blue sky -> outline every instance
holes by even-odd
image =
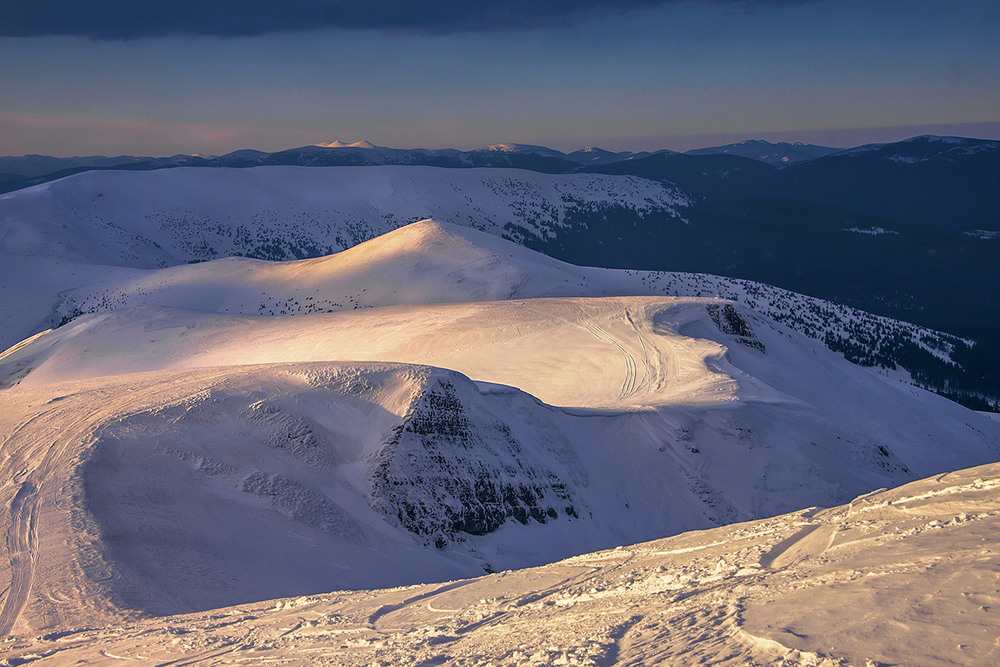
[[[538,143],[569,151],[590,144],[612,149],[685,149],[749,138],[796,140],[845,146],[930,133],[1000,138],[1000,1],[960,0],[955,2],[822,0],[781,1],[612,0],[463,2],[343,2],[335,8],[325,0],[280,3],[261,0],[137,1],[12,0],[15,16],[0,31],[0,154],[130,154],[222,153],[241,148],[275,150],[336,139],[402,147],[473,147],[502,142]],[[107,11],[81,12],[80,7],[104,7]]]

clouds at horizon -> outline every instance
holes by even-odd
[[[5,9],[0,29],[0,37],[69,36],[111,41],[182,35],[228,37],[248,37],[275,33],[329,30],[395,32],[431,35],[502,32],[528,29],[566,27],[592,20],[622,15],[670,4],[703,4],[728,6],[749,11],[763,8],[825,1],[821,0],[544,0],[497,0],[478,2],[463,0],[438,0],[418,4],[410,0],[285,0],[161,0],[154,2],[130,0],[102,0],[98,2],[82,2],[78,0],[12,0]]]

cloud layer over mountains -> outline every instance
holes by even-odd
[[[6,8],[0,36],[74,35],[100,40],[124,40],[171,35],[211,35],[223,37],[251,36],[281,32],[327,29],[396,31],[423,34],[445,34],[461,32],[490,32],[566,26],[597,18],[612,16],[671,3],[678,0],[554,0],[540,4],[529,0],[499,0],[471,3],[454,0],[440,0],[429,3],[416,3],[392,0],[375,3],[359,1],[299,0],[277,3],[266,0],[224,0],[208,3],[189,0],[138,3],[128,0],[109,0],[98,4],[73,2],[69,0],[16,1]],[[710,4],[729,4],[747,8],[769,5],[795,4],[803,0],[719,0]]]

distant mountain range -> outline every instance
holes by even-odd
[[[756,140],[678,153],[666,150],[651,152],[614,152],[588,147],[568,154],[541,146],[518,144],[499,144],[468,151],[453,149],[398,149],[376,146],[366,142],[347,143],[336,141],[269,153],[247,149],[220,156],[178,155],[169,157],[103,156],[60,158],[42,156],[0,157],[0,192],[11,191],[83,171],[99,169],[149,170],[174,167],[337,166],[417,165],[447,168],[514,168],[553,174],[583,172],[634,175],[675,185],[695,195],[714,201],[783,200],[832,206],[868,216],[885,217],[899,222],[962,230],[1000,230],[1000,142],[952,137],[923,136],[888,144],[875,144],[844,150],[805,144],[772,143]]]
[[[168,157],[133,156],[93,156],[60,158],[40,155],[10,156],[0,157],[0,191],[7,191],[85,170],[98,169],[154,169],[181,166],[209,166],[242,167],[277,164],[307,166],[422,165],[456,168],[481,167],[515,167],[550,173],[565,173],[583,166],[599,166],[661,154],[676,154],[668,150],[634,152],[628,151],[614,152],[590,146],[568,153],[541,146],[522,144],[496,144],[469,151],[453,149],[399,149],[377,146],[367,141],[345,142],[336,140],[271,153],[250,149],[239,150],[220,156],[189,155],[181,154]],[[690,151],[687,154],[731,154],[760,160],[769,164],[786,165],[816,158],[840,150],[819,146],[750,140],[739,143]]]
[[[468,151],[453,149],[399,149],[377,146],[367,141],[347,142],[335,140],[271,153],[250,149],[239,150],[220,156],[189,155],[181,154],[168,157],[133,156],[93,156],[60,158],[41,155],[10,156],[0,157],[0,178],[13,181],[15,176],[29,181],[71,171],[91,169],[124,168],[146,169],[180,166],[223,166],[238,167],[277,164],[293,164],[303,166],[325,166],[411,164],[448,167],[516,167],[560,174],[580,166],[597,166],[643,158],[656,154],[679,154],[670,150],[614,152],[590,146],[568,153],[541,146],[524,144],[496,144]],[[785,166],[826,156],[842,149],[799,143],[772,143],[760,140],[749,140],[738,143],[686,151],[690,155],[730,154],[753,159],[777,166]]]
[[[451,168],[490,167],[518,168],[547,173],[567,173],[584,166],[598,166],[672,151],[640,152],[613,152],[589,146],[568,154],[541,146],[518,144],[499,144],[468,151],[453,149],[398,149],[374,145],[366,141],[348,143],[336,140],[271,153],[250,149],[239,150],[221,156],[177,155],[166,157],[118,156],[114,157],[98,156],[60,158],[38,155],[0,157],[0,191],[7,191],[51,180],[82,171],[98,169],[156,169],[182,166],[245,167],[275,165],[326,166],[418,165]]]

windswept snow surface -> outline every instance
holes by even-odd
[[[105,626],[76,627],[35,637],[9,640],[3,649],[13,664],[101,663],[122,660],[175,664],[263,663],[361,665],[625,665],[697,664],[868,665],[985,665],[1000,662],[996,638],[1000,633],[1000,579],[996,566],[1000,536],[1000,466],[996,464],[947,474],[857,498],[848,504],[824,510],[814,509],[575,557],[546,566],[462,580],[383,590],[336,592],[246,604],[208,612]]]

